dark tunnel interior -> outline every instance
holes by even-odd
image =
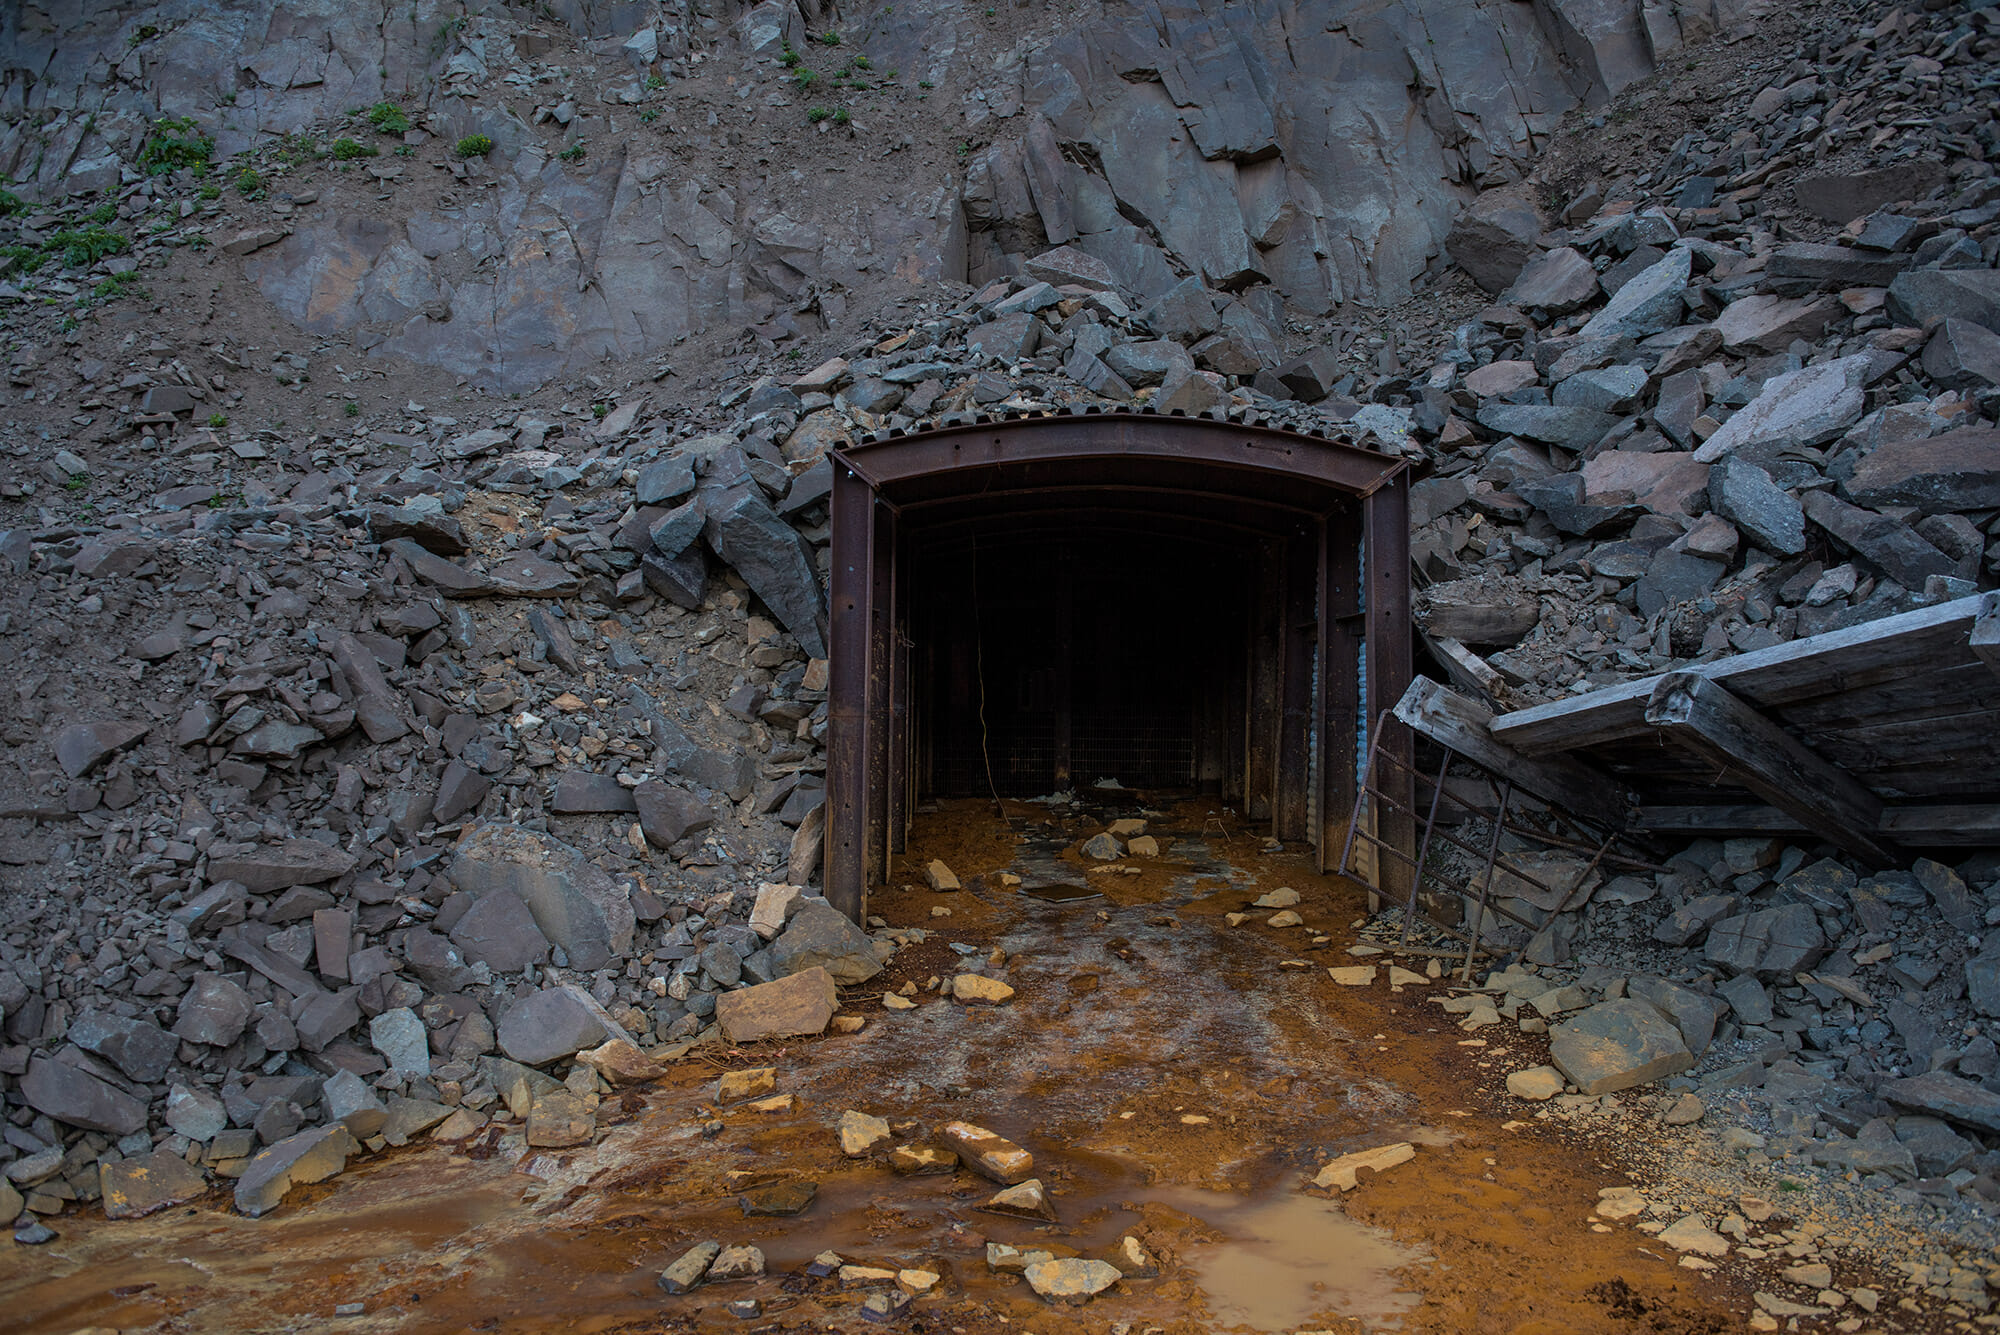
[[[923,533],[912,546],[909,626],[918,794],[927,797],[984,796],[1026,797],[1115,778],[1123,786],[1227,791],[1242,744],[1255,543],[1246,535],[1209,530],[1185,517],[1167,522],[1102,511],[1045,524],[961,525]]]

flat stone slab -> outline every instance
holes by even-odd
[[[117,1219],[140,1218],[160,1210],[198,1198],[208,1191],[208,1183],[200,1172],[178,1156],[163,1151],[132,1158],[100,1163],[100,1181],[103,1207],[107,1217]]]
[[[1398,1142],[1340,1156],[1326,1164],[1313,1180],[1315,1186],[1323,1188],[1336,1187],[1343,1192],[1351,1190],[1359,1183],[1358,1174],[1363,1170],[1378,1173],[1413,1159],[1417,1151],[1411,1142]]]
[[[967,1164],[983,1175],[1005,1186],[1013,1186],[1026,1180],[1034,1173],[1034,1160],[1029,1152],[1013,1142],[985,1128],[962,1121],[953,1121],[942,1129],[941,1136]]]
[[[735,1045],[761,1038],[817,1034],[824,1031],[838,1006],[837,991],[833,976],[823,967],[816,966],[774,981],[719,995],[714,1013],[725,1040]]]
[[[1640,1085],[1689,1069],[1696,1061],[1676,1028],[1650,1004],[1631,998],[1622,998],[1593,1005],[1551,1032],[1551,1060],[1585,1095],[1598,1095]]]
[[[275,1143],[254,1157],[237,1183],[234,1198],[237,1211],[254,1218],[276,1209],[293,1187],[321,1182],[342,1172],[355,1145],[346,1127],[335,1124],[302,1131]]]

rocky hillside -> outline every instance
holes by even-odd
[[[1481,191],[1521,181],[1570,108],[1596,104],[1690,47],[1759,17],[1753,3],[1474,5],[1422,3],[972,7],[932,0],[889,6],[699,3],[544,6],[533,19],[508,7],[424,0],[375,15],[349,7],[275,1],[222,8],[186,4],[17,7],[0,20],[0,173],[30,203],[132,186],[165,161],[145,155],[163,117],[206,139],[227,194],[202,212],[221,224],[268,197],[280,237],[243,266],[264,302],[305,331],[512,393],[591,366],[667,352],[698,334],[709,342],[813,335],[944,279],[978,282],[1020,271],[1026,256],[1069,243],[1107,263],[1122,289],[1148,301],[1190,274],[1242,298],[1231,319],[1269,343],[1350,303],[1393,304],[1446,271],[1443,241],[1462,207]],[[301,189],[298,169],[348,142],[365,151],[342,177]],[[475,135],[483,152],[451,154]]]
[[[336,7],[15,10],[5,41],[8,461],[0,478],[0,997],[8,1175],[44,1218],[154,1155],[232,1179],[268,1148],[246,1209],[284,1191],[293,1163],[431,1128],[572,1144],[620,1113],[610,1087],[709,1027],[748,986],[810,974],[865,975],[912,935],[860,932],[782,887],[810,881],[823,782],[826,450],[858,434],[953,413],[1144,407],[1330,426],[1424,462],[1414,515],[1426,630],[1460,678],[1497,696],[1536,699],[1991,587],[2000,371],[1993,11],[1829,4],[1746,32],[1737,12],[1512,5],[1447,30],[1413,7],[966,10],[922,3],[873,13],[558,5],[537,16],[421,4],[387,28]],[[1709,889],[1692,878],[1642,906],[1669,915]],[[1940,992],[1932,1019],[1979,1023]]]

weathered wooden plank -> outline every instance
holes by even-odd
[[[1694,804],[1642,803],[1634,808],[1629,831],[1636,833],[1718,836],[1753,835],[1794,836],[1810,833],[1797,820],[1772,806],[1753,803],[1698,805]],[[1942,804],[1890,806],[1884,809],[1876,830],[1884,837],[1912,846],[1984,846],[2000,840],[2000,804]]]
[[[1859,689],[1775,707],[1766,711],[1773,719],[1793,732],[1905,720],[1948,717],[1971,710],[2000,708],[2000,683],[1986,665],[1973,658],[1927,671],[1916,670],[1890,681]]]
[[[1623,827],[1628,803],[1624,787],[1589,765],[1569,758],[1539,759],[1524,757],[1494,740],[1487,727],[1493,715],[1486,708],[1427,678],[1415,678],[1395,708],[1395,716],[1410,728],[1537,796],[1561,806],[1575,816],[1614,830]]]
[[[1898,677],[1914,667],[1932,667],[1965,653],[1968,636],[1979,617],[2000,612],[2000,594],[1985,593],[1722,660],[1691,670],[1724,685],[1751,706],[1761,708],[1848,691]],[[1524,755],[1544,755],[1633,736],[1646,731],[1645,709],[1660,678],[1655,676],[1504,715],[1493,721],[1492,736]]]
[[[1497,709],[1506,705],[1508,689],[1505,679],[1492,666],[1458,640],[1434,637],[1419,630],[1420,636],[1426,648],[1445,673],[1454,689]]]
[[[1519,601],[1497,599],[1491,602],[1427,605],[1417,616],[1420,627],[1431,636],[1484,645],[1511,646],[1518,643],[1539,624],[1540,614],[1539,600]]]
[[[1642,802],[1634,808],[1629,830],[1634,833],[1677,834],[1709,836],[1798,835],[1809,833],[1797,820],[1774,807],[1759,803],[1722,803],[1703,805],[1688,805]]]
[[[1791,816],[1811,832],[1877,866],[1892,866],[1900,857],[1873,833],[1882,811],[1882,801],[1854,777],[1810,751],[1718,683],[1693,671],[1662,676],[1646,707],[1645,721],[1685,748],[1726,768],[1729,779]]]

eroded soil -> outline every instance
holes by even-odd
[[[1137,794],[1070,814],[1034,804],[955,803],[920,817],[907,859],[870,908],[891,926],[933,929],[878,978],[842,996],[862,1031],[735,1050],[700,1049],[643,1094],[622,1096],[629,1115],[584,1151],[526,1152],[514,1133],[394,1153],[296,1195],[271,1219],[240,1219],[221,1196],[139,1222],[66,1217],[58,1242],[17,1256],[0,1284],[0,1329],[60,1332],[94,1324],[126,1331],[499,1331],[860,1330],[863,1291],[803,1272],[827,1248],[851,1262],[936,1271],[944,1281],[897,1322],[911,1331],[1064,1332],[1393,1329],[1412,1332],[1686,1332],[1738,1328],[1750,1303],[1725,1274],[1696,1274],[1640,1232],[1591,1229],[1598,1188],[1628,1183],[1620,1165],[1542,1125],[1510,1121],[1479,1092],[1484,1056],[1423,997],[1450,980],[1391,990],[1336,987],[1324,967],[1347,962],[1362,892],[1313,870],[1310,853],[1272,852],[1238,818],[1203,800],[1145,807],[1163,853],[1136,875],[1093,870],[1067,851],[1111,818],[1143,809]],[[981,1212],[995,1186],[968,1173],[902,1179],[876,1161],[844,1159],[832,1127],[849,1107],[888,1118],[903,1141],[923,1142],[955,1117],[985,1125],[1031,1149],[1060,1217],[1049,1225]],[[988,1271],[985,1241],[1102,1258],[1129,1233],[1159,1260],[1159,1278],[1128,1278],[1086,1308],[1050,1308],[1021,1279]],[[654,1283],[662,1267],[703,1238],[762,1247],[770,1275],[669,1298]],[[1302,1187],[1329,1157],[1407,1139],[1417,1156],[1334,1199]],[[928,985],[998,950],[1016,997],[1002,1008],[962,1007]],[[771,1064],[796,1106],[774,1114],[712,1103],[721,1069]],[[788,1177],[818,1183],[815,1203],[795,1218],[744,1218],[736,1197],[745,1187]],[[1233,929],[1224,916],[1279,885],[1299,890],[1304,925],[1272,930],[1265,910]],[[1032,887],[1056,877],[1104,894],[1057,904],[1005,889],[996,873],[1011,869]],[[950,895],[902,884],[941,855],[967,883]],[[885,1011],[881,996],[915,982],[917,1009]],[[727,1303],[757,1297],[763,1315],[739,1320]]]

